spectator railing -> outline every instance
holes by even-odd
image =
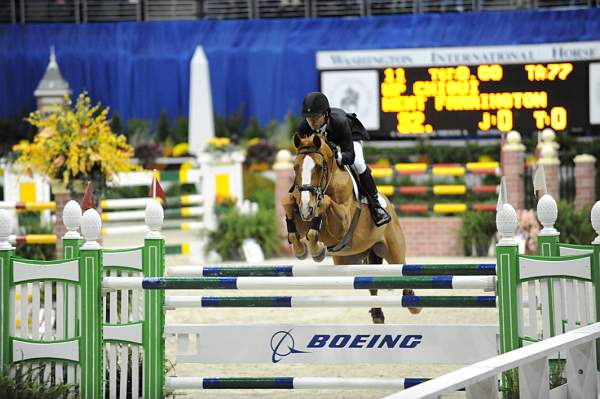
[[[69,22],[78,23],[116,21],[137,21],[171,19],[235,19],[323,17],[342,16],[352,17],[416,13],[441,12],[460,12],[496,10],[599,7],[600,0],[0,0],[0,23]]]

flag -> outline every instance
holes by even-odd
[[[507,199],[507,194],[506,189],[505,178],[503,177],[502,176],[500,184],[499,197],[498,195],[497,210],[498,212],[502,210],[504,204],[506,203]]]
[[[87,186],[83,197],[81,206],[83,211],[90,209],[95,209],[93,197],[93,186],[91,181],[88,181],[88,185]]]
[[[538,163],[538,166],[534,175],[533,183],[534,187],[534,190],[537,195],[537,190],[542,190],[544,194],[548,193],[545,175],[544,169],[543,165],[542,165]]]
[[[151,185],[148,194],[149,197],[156,199],[157,197],[160,198],[164,206],[166,206],[167,205],[166,196],[163,189],[160,184],[157,178],[156,170],[153,171],[153,176]]]

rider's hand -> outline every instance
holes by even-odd
[[[336,161],[339,167],[341,167],[343,166],[342,161],[342,154],[338,147],[335,153],[335,155]]]

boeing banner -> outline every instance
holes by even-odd
[[[301,325],[287,325],[258,325],[242,326],[220,325],[194,326],[193,333],[196,337],[196,342],[186,347],[179,342],[177,357],[179,361],[203,363],[268,363],[275,364],[298,363],[326,364],[371,363],[464,364],[477,362],[497,355],[497,326],[491,325]],[[178,327],[167,332],[167,336],[177,333]]]

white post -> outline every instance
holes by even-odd
[[[244,157],[241,152],[224,153],[220,155],[204,152],[198,157],[202,173],[202,194],[204,202],[204,224],[207,229],[215,229],[217,225],[216,215],[214,211],[216,197],[218,193],[218,182],[220,181],[228,186],[226,195],[235,197],[237,201],[237,205],[240,206],[243,200],[243,185],[242,164]]]
[[[498,376],[493,376],[493,377],[485,379],[475,384],[466,387],[466,399],[492,398],[498,398]]]
[[[190,82],[188,139],[189,151],[194,154],[198,154],[205,149],[207,143],[210,138],[214,137],[214,123],[209,66],[208,61],[202,47],[197,47],[190,64]]]
[[[574,347],[568,350],[566,366],[566,372],[568,384],[568,392],[567,397],[572,398],[598,398],[596,364],[596,358],[595,341],[589,341]]]
[[[545,357],[529,363],[524,364],[519,367],[519,392],[521,398],[540,399],[545,399],[550,398],[549,377],[549,367],[548,358]]]
[[[12,221],[10,216],[8,212],[4,209],[0,209],[0,250],[10,250],[14,247],[10,244],[9,239],[12,229]]]

